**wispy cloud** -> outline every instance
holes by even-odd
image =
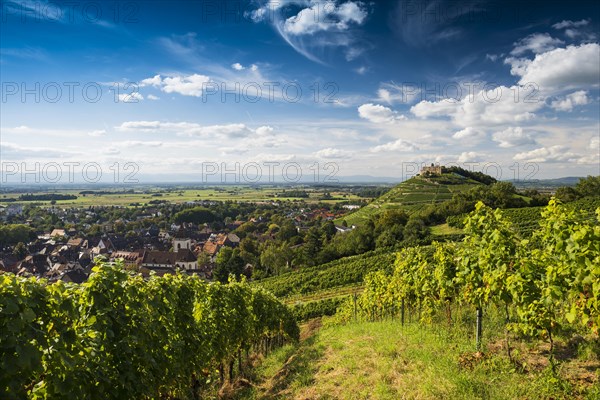
[[[272,24],[277,33],[297,52],[312,61],[322,64],[326,64],[325,55],[330,50],[343,49],[346,60],[354,60],[365,51],[366,43],[361,40],[356,28],[364,24],[368,16],[370,6],[360,1],[350,1],[340,2],[336,0],[325,1],[315,0],[310,1],[302,0],[289,0],[278,2],[268,1],[258,8],[246,14],[251,19],[255,22],[267,21]],[[295,11],[291,14],[289,5],[300,7],[300,11]]]

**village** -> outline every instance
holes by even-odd
[[[83,209],[53,207],[36,210],[31,205],[11,204],[0,208],[0,222],[31,228],[29,240],[7,245],[0,234],[0,270],[14,273],[19,276],[33,276],[47,279],[51,282],[60,281],[80,283],[85,281],[97,261],[120,262],[129,270],[140,273],[145,277],[155,274],[161,275],[179,272],[196,275],[206,280],[212,280],[219,252],[224,248],[238,249],[243,238],[248,243],[263,243],[276,240],[278,232],[267,224],[270,216],[276,215],[279,220],[285,219],[299,233],[305,232],[317,221],[331,221],[358,206],[338,207],[334,211],[320,207],[282,207],[276,202],[251,206],[245,220],[226,218],[209,223],[200,224],[192,222],[169,222],[167,215],[173,215],[174,211],[187,207],[200,206],[208,208],[218,206],[219,202],[199,201],[181,206],[161,204],[137,210],[133,213],[127,207],[96,207]],[[51,230],[40,232],[37,228],[42,218],[56,223]],[[254,266],[252,262],[244,262],[243,274],[250,279]],[[352,227],[336,226],[336,232],[343,233],[352,230]],[[265,216],[259,214],[269,209]]]

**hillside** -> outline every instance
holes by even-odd
[[[472,188],[483,184],[470,178],[464,177],[455,173],[444,173],[438,176],[433,176],[429,177],[419,176],[414,177],[399,184],[385,194],[374,200],[366,206],[336,222],[346,221],[348,226],[355,225],[359,226],[375,215],[387,209],[403,209],[410,213],[418,210],[427,205],[438,203],[451,199],[455,193],[467,191]]]
[[[322,398],[350,399],[361,398],[396,399],[600,399],[600,358],[598,332],[600,325],[597,281],[600,256],[600,230],[597,207],[593,217],[580,208],[597,205],[597,198],[587,198],[576,204],[551,200],[539,221],[534,241],[523,241],[505,213],[478,203],[465,225],[465,239],[459,247],[454,243],[436,243],[431,246],[408,249],[397,260],[391,276],[383,270],[365,277],[362,293],[342,305],[334,317],[322,319],[323,329],[318,320],[309,321],[301,333],[301,341],[279,349],[268,356],[244,385],[243,398],[293,399]],[[531,208],[528,214],[535,215],[539,209]]]
[[[556,378],[551,375],[545,355],[548,347],[536,342],[521,348],[518,357],[524,368],[520,370],[508,359],[498,336],[488,336],[484,353],[479,357],[472,352],[472,332],[464,329],[449,331],[446,327],[434,328],[413,323],[402,325],[397,319],[378,322],[360,322],[339,326],[326,326],[320,329],[318,321],[312,321],[303,327],[301,343],[284,346],[263,359],[246,381],[237,383],[228,389],[234,393],[228,398],[247,399],[399,399],[567,399],[595,399],[600,390],[588,381],[594,374],[588,370],[598,365],[596,359],[569,351],[568,343],[560,342],[560,348],[564,350],[560,377]]]
[[[298,320],[304,320],[323,315],[332,315],[343,300],[352,295],[361,291],[364,277],[367,273],[378,270],[391,270],[397,254],[389,249],[384,251],[374,251],[360,255],[347,257],[328,263],[309,268],[290,272],[258,281],[255,284],[271,292],[285,303],[291,306]]]

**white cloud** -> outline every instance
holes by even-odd
[[[146,98],[149,100],[151,100],[155,101],[160,99],[159,97],[152,94],[148,94]]]
[[[597,35],[588,28],[583,28],[589,25],[590,19],[586,19],[578,21],[564,20],[561,22],[554,24],[553,27],[558,30],[564,29],[564,34],[571,39],[576,39],[577,37],[584,36],[586,41],[591,41],[596,39]],[[582,27],[583,29],[577,29]]]
[[[390,104],[397,102],[404,104],[410,104],[417,100],[421,94],[421,90],[418,86],[411,84],[403,84],[399,85],[392,82],[380,83],[380,87],[377,92],[378,99],[383,102]]]
[[[154,77],[145,79],[141,81],[137,84],[141,87],[148,86],[153,86],[157,87],[161,86],[162,82],[162,79],[160,75],[155,75]]]
[[[410,111],[419,118],[441,117],[445,117],[454,115],[457,111],[457,107],[459,107],[460,103],[449,99],[445,99],[435,102],[424,100],[411,107]]]
[[[137,147],[142,146],[155,147],[159,147],[163,146],[163,143],[159,141],[124,141],[122,142],[116,143],[118,146],[123,147]]]
[[[578,21],[564,20],[560,22],[553,25],[551,26],[556,29],[560,29],[585,26],[589,24],[590,20],[583,19],[583,20]]]
[[[389,108],[381,105],[371,104],[373,103],[368,103],[362,105],[358,107],[358,112],[360,117],[374,123],[385,123],[389,124],[397,121],[406,119],[406,117],[402,115],[397,115],[397,113]]]
[[[337,6],[332,2],[323,3],[319,2],[315,2],[309,7],[303,9],[296,15],[286,19],[282,29],[287,33],[296,36],[303,35],[311,35],[320,31],[327,31],[331,30],[344,31],[348,29],[351,23],[362,24],[367,15],[367,11],[362,7],[362,3],[350,1]]]
[[[144,97],[138,92],[131,92],[133,93],[125,94],[119,94],[118,96],[119,102],[130,103],[136,103],[144,99]]]
[[[452,137],[453,139],[460,140],[467,140],[472,139],[474,140],[481,139],[485,136],[485,132],[482,131],[471,127],[467,127],[463,129],[454,133]]]
[[[155,131],[159,129],[162,124],[158,121],[129,121],[123,122],[120,126],[114,127],[118,130],[123,131]]]
[[[592,137],[589,144],[589,148],[592,150],[600,150],[600,137],[599,137],[595,136],[597,137]]]
[[[374,153],[394,151],[403,152],[413,152],[419,150],[419,148],[416,144],[402,139],[398,139],[398,140],[374,147],[370,149],[370,152]]]
[[[359,75],[363,75],[367,73],[368,72],[368,68],[364,66],[358,67],[360,68],[355,69],[355,72],[359,74]]]
[[[354,154],[351,152],[342,150],[334,148],[325,148],[314,153],[315,156],[319,158],[330,159],[336,159],[349,158]]]
[[[350,61],[363,54],[366,48],[365,42],[357,33],[356,29],[352,29],[365,23],[368,13],[368,9],[373,7],[375,3],[369,3],[362,1],[328,0],[271,0],[264,2],[254,2],[262,4],[259,8],[243,14],[255,22],[267,21],[272,24],[278,34],[297,52],[312,61],[326,65],[323,59],[331,48],[337,47],[342,48],[347,60]]]
[[[262,126],[256,129],[256,133],[261,136],[271,135],[274,130],[275,129],[270,126]]]
[[[460,100],[446,99],[434,102],[424,100],[409,109],[414,115],[420,118],[443,117],[449,118],[458,126],[464,128],[470,127],[475,128],[480,128],[530,120],[536,117],[534,112],[544,107],[544,102],[527,97],[523,95],[532,92],[522,87],[516,86],[507,87],[501,86],[488,90],[482,90],[476,93],[466,96]],[[520,94],[515,100],[515,94]]]
[[[520,84],[534,83],[542,90],[556,89],[561,90],[572,88],[598,87],[598,77],[600,73],[600,64],[598,60],[600,56],[600,47],[596,42],[577,46],[568,46],[564,48],[558,48],[541,54],[537,54],[533,60],[508,58],[504,61],[511,66],[511,74],[520,77]]]
[[[252,64],[248,67],[245,66],[239,63],[235,63],[231,65],[231,68],[237,71],[241,71],[249,69],[250,70],[254,72],[258,71],[259,67],[255,64]]]
[[[244,124],[232,124],[204,126],[196,123],[186,122],[170,122],[148,121],[127,121],[115,127],[116,130],[124,132],[151,132],[175,134],[179,136],[198,136],[212,138],[228,138],[226,139],[247,137],[253,134],[264,136],[272,133],[273,128],[269,126],[261,126],[255,129],[250,128]]]
[[[511,55],[518,56],[530,51],[536,54],[547,52],[556,48],[564,43],[561,39],[553,38],[547,33],[536,33],[528,36],[515,43],[514,48],[511,52]]]
[[[246,12],[245,16],[250,18],[255,22],[260,22],[266,20],[273,20],[275,15],[276,11],[290,4],[301,3],[297,0],[268,0],[265,4],[257,9],[250,12]]]
[[[107,135],[105,130],[95,130],[90,132],[89,131],[88,135],[94,137],[99,137]]]
[[[535,144],[535,141],[529,134],[525,133],[521,127],[510,127],[502,131],[496,132],[491,136],[494,141],[499,143],[499,147],[505,148],[509,148],[519,146]]]
[[[182,95],[200,97],[207,84],[212,80],[207,76],[196,74],[186,76],[181,76],[167,77],[163,79],[161,90],[167,93],[178,93]]]
[[[207,76],[196,74],[192,75],[184,76],[171,76],[162,78],[160,75],[155,75],[154,77],[145,79],[139,82],[140,87],[152,86],[157,88],[166,93],[178,93],[182,95],[200,97],[207,84],[212,80]],[[156,100],[159,98],[153,95],[149,95],[148,98],[152,100]]]
[[[216,125],[201,127],[199,127],[190,132],[191,135],[200,136],[214,136],[237,137],[244,137],[248,135],[253,132],[246,125],[242,124],[228,124],[224,125]]]
[[[389,104],[393,103],[392,102],[392,97],[390,91],[386,89],[382,88],[380,88],[377,93],[379,99]]]
[[[470,151],[472,152],[462,152],[457,159],[457,162],[461,163],[474,162],[478,162],[482,161],[483,154],[482,154]]]
[[[589,104],[590,100],[587,96],[587,92],[582,90],[581,91],[577,91],[566,96],[562,99],[559,99],[551,103],[552,108],[558,111],[564,111],[571,112],[575,106],[577,106]]]
[[[575,162],[581,157],[573,153],[569,152],[567,147],[560,145],[555,145],[548,147],[543,147],[526,152],[516,154],[513,158],[516,161],[539,162],[557,162],[570,161]]]

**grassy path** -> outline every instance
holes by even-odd
[[[359,323],[347,325],[320,328],[317,321],[303,327],[303,338],[299,344],[284,346],[263,359],[255,369],[249,384],[229,398],[246,399],[476,399],[600,399],[599,372],[600,363],[593,356],[591,361],[572,360],[567,363],[561,376],[568,376],[576,364],[589,372],[588,382],[583,386],[564,379],[557,379],[551,376],[543,361],[545,355],[538,357],[539,366],[519,371],[508,360],[498,343],[490,343],[483,356],[472,354],[472,340],[464,335],[450,336],[445,330],[437,331],[414,324],[402,327],[398,322]]]

